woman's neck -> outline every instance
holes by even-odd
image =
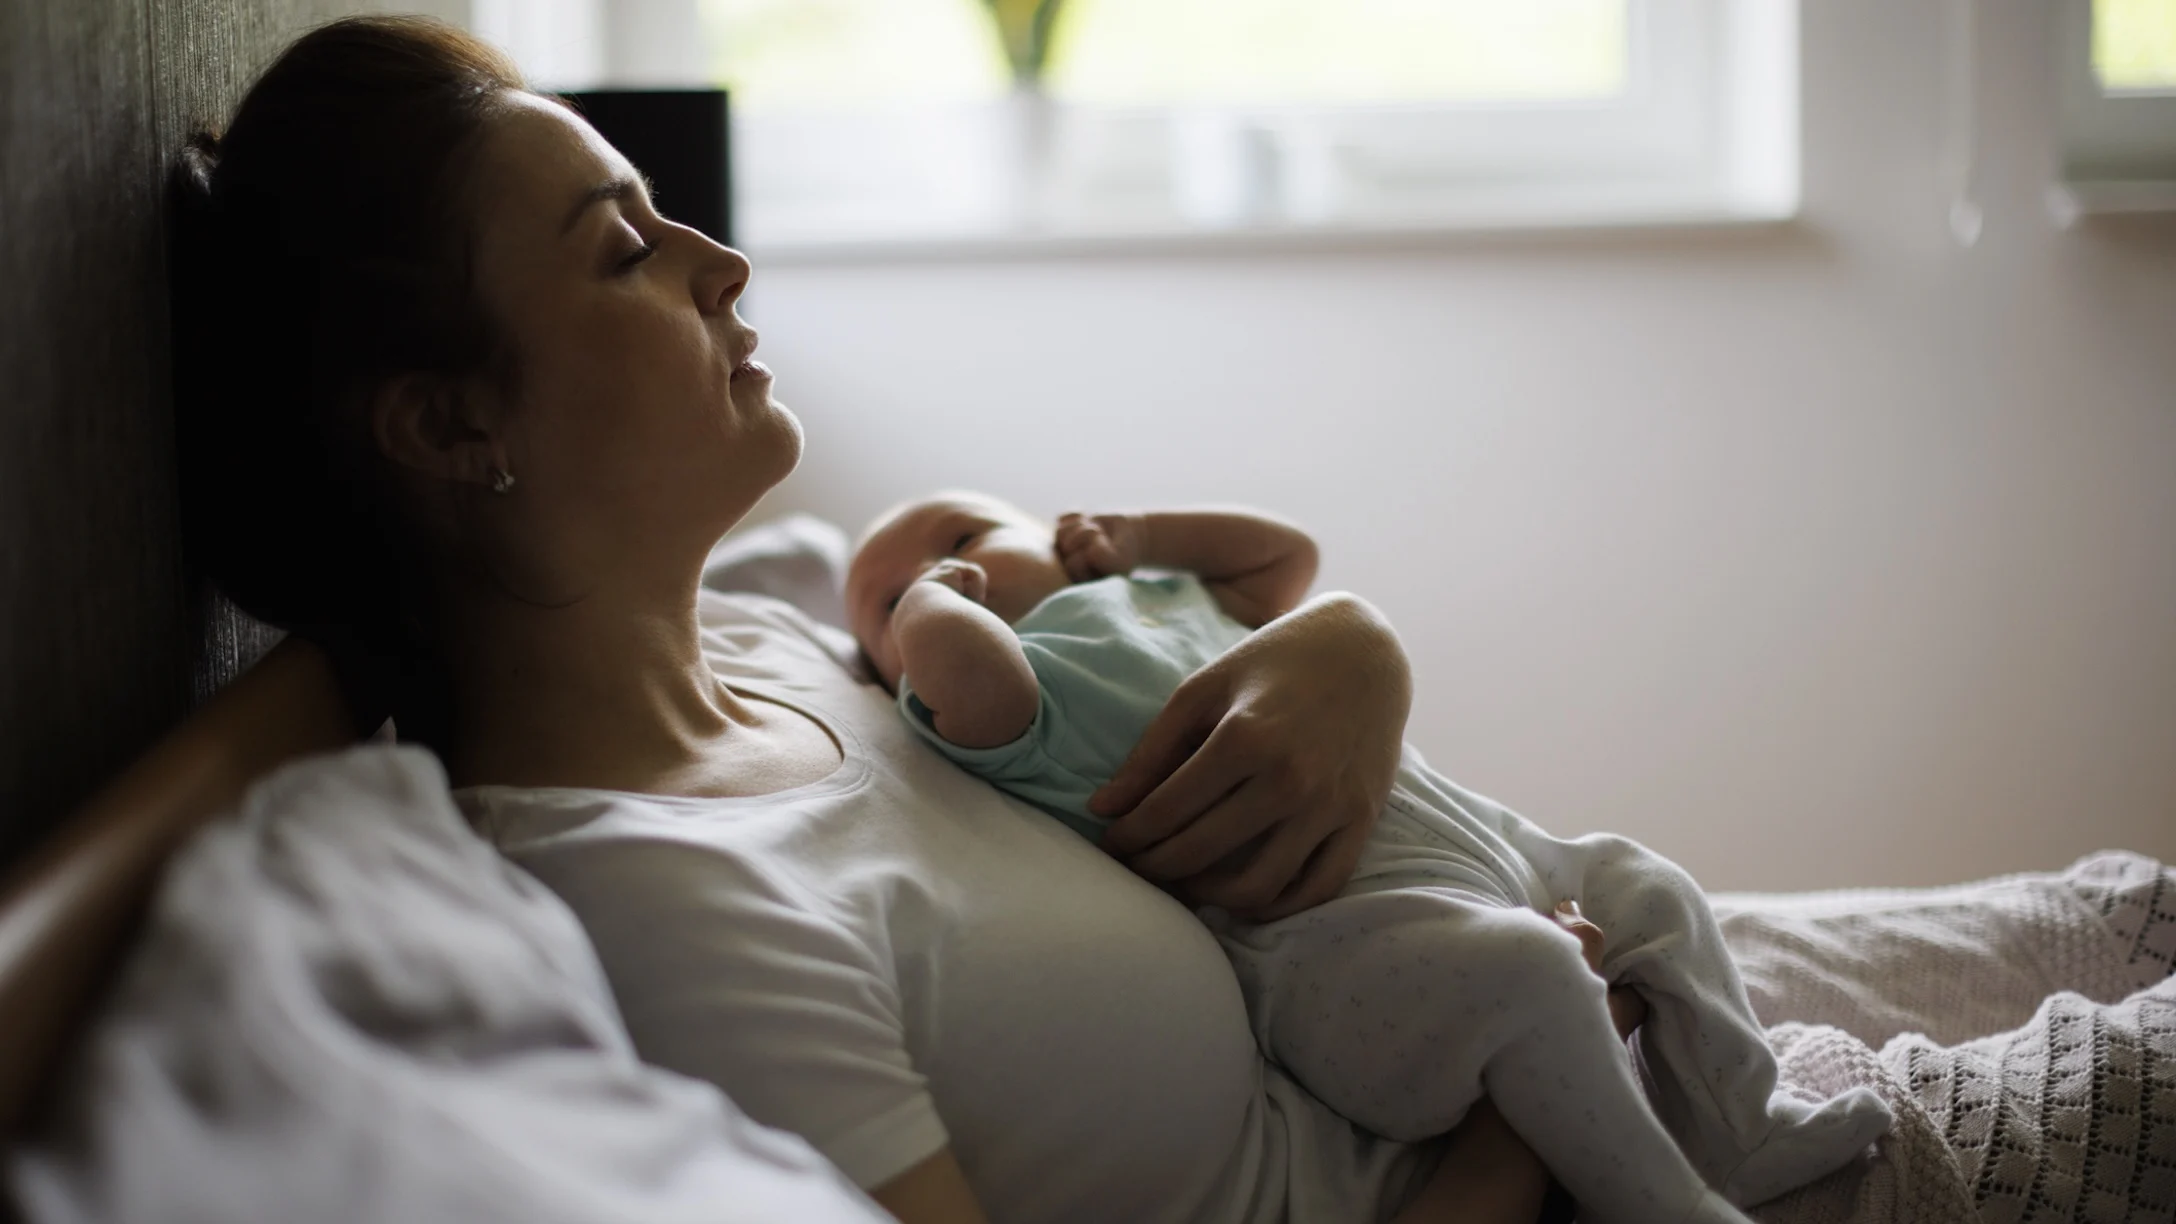
[[[445,617],[454,699],[452,758],[447,765],[454,784],[575,785],[643,791],[676,789],[710,769],[736,728],[753,724],[750,709],[718,680],[702,655],[694,582],[641,602],[595,594],[563,607],[538,607],[488,593],[462,602]]]

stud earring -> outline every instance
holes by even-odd
[[[490,487],[493,494],[502,495],[509,493],[515,485],[515,478],[511,473],[494,465],[490,470]]]

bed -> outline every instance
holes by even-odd
[[[634,1056],[578,927],[465,833],[428,754],[384,742],[359,746],[327,661],[312,645],[286,641],[87,804],[0,892],[0,1124],[13,1209],[33,1219],[881,1219],[880,1213],[796,1139],[751,1124],[716,1091],[646,1067]],[[2108,851],[2056,870],[1936,889],[1719,896],[1715,902],[1790,1083],[1818,1096],[1863,1083],[1890,1100],[1900,1124],[1857,1164],[1753,1212],[1777,1224],[2046,1220],[2176,1221],[2176,871],[2142,856]],[[770,593],[833,620],[844,538],[821,521],[794,518],[721,544],[705,584]],[[528,1136],[529,1157],[508,1153],[507,1130]]]

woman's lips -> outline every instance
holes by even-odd
[[[733,369],[732,374],[734,378],[758,378],[767,379],[771,378],[772,374],[768,367],[761,362],[750,359],[742,362]]]

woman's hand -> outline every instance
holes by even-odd
[[[1221,906],[1239,917],[1259,922],[1282,917],[1327,900],[1348,882],[1397,771],[1412,689],[1407,661],[1393,630],[1371,606],[1349,594],[1319,596],[1264,627],[1181,684],[1117,774],[1091,799],[1091,811],[1115,819],[1102,844],[1143,877],[1175,888],[1189,903]]]

